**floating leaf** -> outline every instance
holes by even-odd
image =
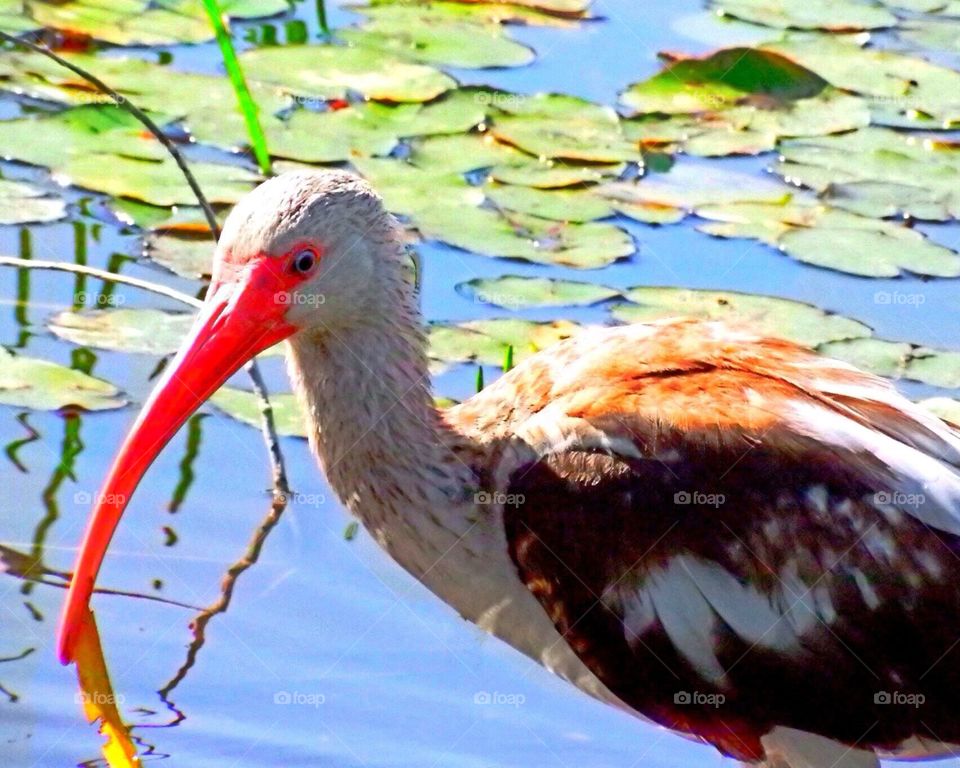
[[[781,146],[782,158],[775,171],[790,181],[808,186],[820,193],[820,197],[834,205],[867,215],[881,217],[900,215],[923,219],[944,220],[960,216],[960,145],[950,142],[941,142],[879,128],[872,128],[841,136],[792,141]]]
[[[507,37],[499,23],[465,19],[454,19],[446,14],[438,14],[430,9],[416,6],[395,6],[389,14],[377,13],[367,14],[373,17],[360,29],[343,29],[338,32],[338,37],[358,47],[370,48],[397,58],[426,63],[466,68],[511,67],[529,64],[536,56],[531,49]]]
[[[861,48],[854,43],[826,36],[818,36],[811,38],[789,40],[765,45],[764,49],[776,51],[816,71],[834,86],[870,97],[870,107],[874,122],[895,127],[909,127],[941,129],[960,123],[960,73],[920,59],[889,51]]]
[[[521,259],[538,263],[569,266],[582,269],[601,268],[632,254],[636,250],[633,241],[628,233],[611,224],[594,222],[579,224],[555,222],[521,214],[502,216],[490,210],[479,208],[460,208],[443,204],[431,210],[420,210],[414,218],[415,225],[425,237],[440,240],[468,251],[490,256]]]
[[[99,731],[107,739],[101,749],[109,768],[135,768],[140,765],[135,746],[132,742],[128,728],[123,721],[117,707],[118,698],[114,693],[109,677],[94,616],[87,607],[78,624],[70,652],[76,663],[82,704],[86,718],[91,723],[99,722]]]
[[[908,379],[939,387],[950,388],[960,387],[960,352],[934,349],[910,344],[872,339],[860,339],[855,341],[828,345],[822,352],[833,357],[844,360],[876,374],[895,379]]]
[[[426,171],[460,174],[493,166],[509,166],[530,167],[531,163],[536,164],[536,159],[508,145],[500,143],[489,133],[473,133],[464,135],[438,136],[412,142],[409,160],[411,164]]]
[[[787,201],[791,196],[791,192],[775,181],[752,175],[728,171],[719,167],[688,163],[676,165],[669,173],[648,175],[633,182],[618,182],[602,185],[597,192],[607,198],[630,204],[649,205],[690,211],[700,206],[730,202],[743,202],[750,201],[780,203]]]
[[[572,97],[553,94],[539,94],[532,97],[496,102],[505,113],[494,117],[490,131],[498,139],[539,157],[603,163],[626,161],[642,162],[642,156],[636,143],[625,138],[618,116],[614,110]]]
[[[166,157],[166,151],[158,141],[144,132],[143,126],[125,110],[114,105],[100,105],[79,107],[52,114],[43,114],[0,122],[0,156],[54,169],[63,168],[72,157],[93,154],[122,155],[126,157],[160,161]]]
[[[32,31],[38,28],[38,24],[24,14],[24,7],[23,0],[0,0],[0,30],[11,34],[18,35],[24,32]]]
[[[55,363],[35,358],[14,355],[0,346],[0,404],[39,410],[54,410],[70,406],[74,406],[93,411],[104,410],[122,407],[126,403],[115,386],[105,381]]]
[[[883,8],[854,0],[711,0],[711,4],[720,15],[733,17],[754,23],[776,28],[840,31],[852,31],[883,28],[893,26],[897,23],[897,17]]]
[[[621,96],[624,103],[640,112],[655,112],[671,114],[706,112],[742,103],[747,98],[760,96],[785,102],[811,98],[821,93],[828,84],[824,79],[812,71],[777,53],[751,48],[726,48],[703,58],[686,58],[673,62],[662,72],[645,81],[632,86]]]
[[[175,312],[152,309],[131,309],[121,308],[78,312],[66,311],[54,315],[49,322],[50,330],[59,337],[78,345],[116,351],[160,355],[170,354],[176,351],[193,323],[194,314],[190,312]]]
[[[868,277],[894,277],[905,271],[921,274],[948,277],[960,276],[960,255],[928,240],[919,232],[893,223],[860,216],[842,210],[811,202],[795,201],[787,204],[730,204],[697,207],[697,215],[720,223],[701,226],[700,230],[715,236],[754,238],[778,247],[792,257],[804,262]]]
[[[331,162],[347,160],[357,155],[387,155],[394,149],[401,138],[442,134],[458,134],[469,130],[484,121],[485,107],[471,92],[457,90],[427,104],[403,104],[392,106],[371,102],[352,105],[342,109],[324,112],[299,109],[287,121],[273,119],[265,123],[271,151],[274,155],[310,162]]]
[[[356,91],[369,98],[385,101],[402,102],[418,102],[427,101],[456,86],[456,82],[446,74],[425,65],[413,64],[385,56],[375,49],[338,46],[295,45],[254,49],[241,55],[241,62],[249,79],[280,85],[302,98],[320,100],[346,98],[348,90]]]
[[[497,184],[489,184],[484,187],[485,194],[498,207],[552,220],[572,222],[586,222],[613,216],[614,211],[610,203],[589,190],[544,190],[520,186]]]
[[[548,9],[539,10],[531,4],[492,2],[479,2],[456,0],[421,0],[413,5],[414,9],[426,23],[433,22],[471,21],[477,23],[513,23],[564,28],[574,26],[583,11],[553,13]],[[412,13],[408,5],[391,0],[371,0],[368,5],[350,5],[350,10],[382,22],[387,22],[397,17],[406,18]]]
[[[432,359],[448,362],[466,362],[473,361],[486,365],[500,365],[503,361],[508,347],[513,346],[515,363],[565,338],[572,336],[579,330],[579,326],[568,321],[538,322],[509,318],[497,318],[488,320],[474,321],[457,324],[432,324],[429,330],[429,354]]]
[[[691,317],[745,324],[765,335],[787,339],[813,348],[827,342],[870,336],[871,331],[869,327],[852,319],[830,313],[806,303],[783,298],[728,291],[699,290],[667,287],[637,287],[625,293],[631,303],[616,304],[612,310],[614,317],[625,322],[643,322],[673,317]]]
[[[490,178],[503,183],[545,189],[555,189],[602,181],[606,178],[619,176],[626,168],[626,164],[574,165],[561,160],[532,159],[528,161],[495,165],[490,170]]]
[[[943,420],[951,423],[956,426],[960,426],[960,400],[946,397],[934,397],[919,401],[918,405],[933,413]]]
[[[145,243],[145,254],[153,261],[182,277],[193,279],[207,277],[211,274],[213,254],[213,244],[209,237],[185,237],[170,235],[161,235],[148,238]]]
[[[196,198],[183,176],[182,172],[172,159],[156,162],[113,156],[109,160],[109,173],[105,173],[104,156],[84,155],[71,157],[57,173],[58,179],[66,183],[115,196],[127,197],[143,201],[156,206],[171,206],[196,202]],[[205,162],[192,162],[190,170],[211,203],[235,203],[254,187],[260,178],[257,174],[239,166]]]
[[[66,217],[66,204],[61,198],[49,196],[43,189],[28,183],[0,179],[0,225],[55,221]]]
[[[254,427],[260,427],[262,418],[260,402],[257,396],[252,392],[225,386],[219,389],[210,399],[211,403],[231,417]],[[306,427],[307,421],[304,413],[294,395],[289,393],[271,393],[269,398],[277,433],[284,436],[307,437]]]
[[[26,5],[28,11],[39,25],[60,30],[75,36],[86,36],[117,45],[159,45],[203,42],[212,38],[213,34],[201,0],[113,0],[108,4],[98,0],[68,0],[60,2],[48,2],[44,0],[27,0]],[[287,0],[263,0],[259,2],[222,0],[219,4],[224,15],[236,18],[249,18],[272,15],[290,10]]]
[[[589,306],[620,295],[618,290],[598,284],[547,278],[534,278],[510,275],[490,279],[478,278],[459,284],[456,288],[469,294],[477,301],[487,304],[513,309],[536,307],[573,306]]]

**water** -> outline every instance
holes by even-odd
[[[282,441],[295,498],[266,541],[258,562],[237,578],[228,611],[209,618],[202,647],[190,647],[197,610],[132,597],[96,595],[94,602],[116,692],[148,759],[171,758],[172,764],[195,766],[397,766],[615,768],[733,765],[711,750],[592,701],[525,658],[462,621],[390,562],[364,533],[346,542],[347,517],[326,486],[302,440]],[[797,298],[862,319],[887,338],[960,348],[959,299],[951,281],[865,280],[804,266],[753,242],[711,240],[686,224],[662,228],[628,225],[640,245],[636,258],[601,271],[586,273],[482,258],[436,244],[423,245],[424,311],[431,320],[464,320],[501,314],[454,292],[453,284],[473,278],[511,273],[576,277],[621,287],[643,284],[735,289]],[[218,603],[228,568],[242,559],[269,509],[267,461],[259,433],[205,408],[191,426],[200,448],[192,460],[186,428],[173,440],[139,488],[101,574],[100,585],[202,607]],[[53,572],[70,569],[87,514],[89,494],[97,489],[135,408],[81,417],[0,408],[0,445],[22,444],[1,462],[0,542]],[[3,573],[0,578],[0,763],[11,766],[63,766],[97,760],[100,738],[79,714],[74,671],[55,663],[52,638],[64,589],[55,574],[39,585]],[[623,87],[656,71],[661,48],[705,52],[719,42],[698,40],[700,2],[638,3],[634,0],[598,0],[594,11],[608,18],[575,30],[519,29],[513,33],[540,53],[534,66],[508,71],[455,73],[463,80],[523,91],[556,90],[612,104]],[[42,323],[53,310],[70,307],[76,282],[71,274],[0,270],[0,343],[64,364],[85,365],[142,401],[157,363],[154,358],[98,352],[92,359],[48,335]],[[136,255],[137,239],[86,217],[82,223],[0,229],[0,252],[69,261],[81,246],[94,267]],[[172,48],[175,66],[213,72],[220,58],[212,45]],[[879,304],[876,292],[922,290],[927,301],[922,309]],[[607,322],[605,309],[526,311],[523,316]],[[439,378],[442,393],[461,398],[472,393],[472,370],[459,370]],[[191,291],[191,285],[147,263],[133,262],[122,270]],[[273,392],[289,388],[279,360],[268,360],[264,370]],[[156,297],[124,288],[128,306],[174,306]],[[956,247],[960,242],[956,228],[931,227],[931,236]],[[303,4],[295,12],[312,37],[317,32],[312,6]],[[770,157],[727,163],[760,174]],[[29,168],[6,166],[7,177],[45,179]],[[331,25],[348,24],[354,14],[332,7]],[[910,385],[912,397],[936,393],[932,388]],[[177,512],[169,511],[172,498],[188,488]],[[263,37],[265,26],[250,24],[250,35]],[[283,41],[284,20],[270,24]],[[30,295],[27,307],[15,303],[17,295]],[[16,110],[5,100],[5,117]]]

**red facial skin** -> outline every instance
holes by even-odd
[[[84,536],[61,617],[57,651],[61,664],[73,662],[73,645],[80,619],[84,615],[106,550],[132,493],[161,450],[199,406],[243,365],[260,352],[289,337],[299,329],[285,321],[290,294],[312,274],[320,257],[318,249],[301,243],[280,258],[262,255],[242,261],[226,256],[218,265],[217,273],[190,334],[152,392],[123,443],[103,485]],[[294,267],[294,261],[305,249],[314,252],[314,267],[303,274]]]

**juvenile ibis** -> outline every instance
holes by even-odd
[[[867,768],[884,756],[904,758],[945,754],[960,738],[960,432],[912,404],[882,380],[788,342],[722,323],[686,319],[589,329],[527,359],[471,399],[445,410],[434,406],[416,291],[408,278],[401,229],[366,182],[345,171],[286,173],[259,186],[231,211],[216,251],[212,283],[190,336],[151,394],[115,459],[87,529],[62,617],[59,651],[63,663],[71,661],[78,620],[85,610],[106,548],[130,496],[152,461],[193,411],[251,356],[285,339],[290,376],[306,413],[311,444],[332,488],[392,558],[458,612],[596,698],[707,743],[744,763],[793,768]]]

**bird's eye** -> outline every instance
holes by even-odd
[[[311,249],[301,249],[294,257],[292,263],[293,269],[300,274],[306,274],[313,268],[316,263],[316,253]]]

